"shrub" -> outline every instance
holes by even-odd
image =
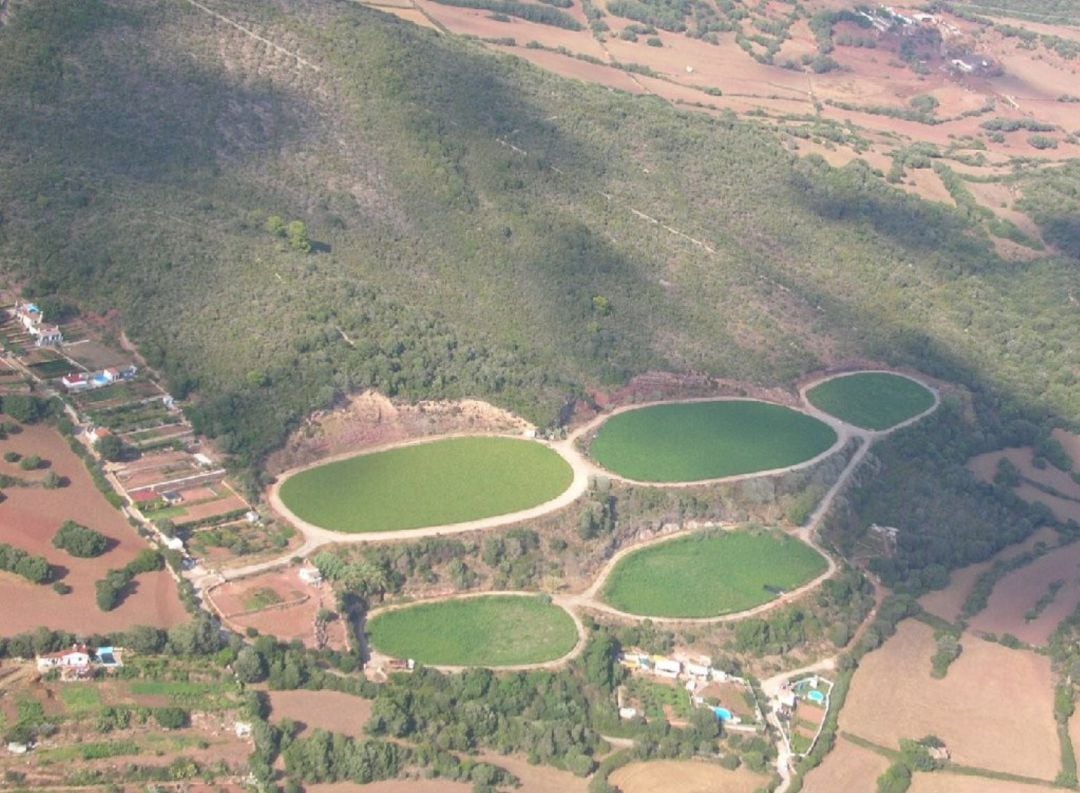
[[[19,463],[20,468],[27,471],[37,470],[42,464],[42,458],[37,455],[29,455],[21,459]]]
[[[156,708],[153,713],[155,719],[162,728],[169,729],[179,729],[187,726],[190,722],[190,713],[182,708],[176,707]]]
[[[62,524],[52,542],[54,547],[65,550],[73,556],[83,558],[98,557],[108,549],[108,537],[94,530],[69,520]]]

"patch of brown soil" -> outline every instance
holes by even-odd
[[[1021,783],[973,776],[937,772],[933,773],[916,773],[908,793],[1032,793],[1039,788]]]
[[[588,780],[577,776],[569,772],[542,765],[530,765],[524,757],[487,752],[481,754],[478,759],[485,762],[502,767],[519,778],[522,784],[517,790],[527,793],[585,793],[588,789]]]
[[[363,785],[350,782],[313,784],[305,785],[304,790],[308,793],[470,793],[474,790],[472,784],[438,779],[417,779],[413,780],[386,780]],[[528,793],[525,788],[521,788],[522,793]]]
[[[866,656],[857,671],[840,720],[840,728],[884,746],[897,747],[901,739],[933,734],[942,738],[957,763],[1048,780],[1053,779],[1061,766],[1053,710],[1053,677],[1048,659],[1035,653],[1013,650],[967,635],[962,638],[963,651],[942,680],[932,679],[930,659],[936,648],[932,628],[914,620],[906,620],[882,648]],[[1002,708],[1008,707],[1009,719],[1001,718]]]

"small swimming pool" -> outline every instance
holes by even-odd
[[[92,382],[95,386],[102,387],[109,384],[112,379],[101,373],[100,373],[92,377]]]
[[[823,704],[825,700],[825,695],[823,692],[816,690],[810,690],[806,695],[809,700],[817,704]]]
[[[721,707],[713,707],[712,709],[717,719],[722,722],[731,721],[733,718],[733,714],[728,709]]]

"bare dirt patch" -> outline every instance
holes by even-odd
[[[962,638],[963,651],[942,680],[930,678],[931,657],[936,648],[931,627],[910,619],[900,624],[896,634],[880,649],[866,656],[859,668],[840,718],[840,728],[879,744],[896,748],[901,738],[917,738],[931,733],[942,737],[957,763],[1048,780],[1053,779],[1061,766],[1053,714],[1053,679],[1049,660],[1032,652],[1013,650],[967,635]],[[1000,717],[1004,708],[1008,708],[1009,718]]]
[[[372,701],[336,691],[297,691],[274,691],[270,693],[271,707],[271,721],[277,723],[286,718],[302,723],[308,730],[321,729],[353,736],[362,736],[364,726],[371,716]]]
[[[1070,433],[1064,430],[1058,428],[1053,430],[1052,437],[1062,444],[1068,454],[1074,463],[1074,469],[1080,470],[1080,434]]]
[[[996,583],[986,608],[971,619],[970,626],[974,630],[997,634],[1010,633],[1028,644],[1045,645],[1058,624],[1072,613],[1080,602],[1080,542],[1054,550],[1033,562],[1009,573]],[[1052,601],[1035,620],[1027,621],[1024,616],[1046,592],[1049,584],[1056,581],[1064,582]]]
[[[877,753],[859,746],[839,736],[835,746],[825,758],[821,765],[807,775],[803,789],[807,793],[837,793],[841,791],[872,791],[876,780],[889,766],[891,761]]]
[[[1007,547],[990,559],[953,571],[950,577],[950,583],[946,588],[928,593],[919,599],[920,605],[930,613],[953,623],[960,618],[963,606],[971,592],[978,577],[992,566],[996,560],[1007,561],[1031,550],[1041,543],[1049,546],[1056,545],[1058,541],[1057,531],[1045,526],[1033,534],[1025,541]]]
[[[368,391],[351,398],[345,406],[329,412],[323,411],[313,414],[301,428],[291,436],[282,449],[268,459],[266,469],[274,474],[331,456],[413,438],[462,432],[523,433],[533,428],[527,421],[479,400],[464,400],[456,402],[421,402],[414,404],[398,404],[376,392]]]
[[[65,438],[49,426],[26,426],[23,431],[0,442],[0,452],[16,451],[24,455],[36,454],[50,462],[50,468],[70,483],[65,487],[53,490],[38,488],[7,488],[0,506],[0,541],[44,557],[61,570],[61,580],[73,589],[69,595],[59,595],[48,586],[34,585],[13,576],[0,577],[0,602],[19,605],[5,610],[0,632],[6,636],[42,626],[81,633],[118,631],[139,623],[167,627],[186,621],[187,616],[177,594],[175,583],[167,571],[139,575],[121,606],[110,612],[102,612],[96,605],[94,584],[110,569],[123,567],[147,546],[121,514],[109,504],[94,485],[82,461],[70,449]],[[115,542],[114,547],[98,558],[80,559],[53,547],[51,541],[62,522],[72,519],[100,532]]]
[[[624,793],[655,793],[660,790],[669,793],[752,793],[763,785],[767,778],[742,768],[733,772],[711,763],[699,761],[660,760],[630,764],[611,773],[610,781]]]

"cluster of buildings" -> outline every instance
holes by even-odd
[[[750,684],[744,679],[713,667],[710,658],[704,657],[694,659],[671,657],[634,652],[623,652],[618,659],[620,665],[633,673],[643,674],[667,680],[684,682],[684,687],[693,707],[710,707],[717,719],[729,725],[739,725],[744,720],[722,705],[722,700],[730,698],[733,686],[751,692]],[[639,715],[638,710],[632,707],[620,707],[619,714],[621,719],[632,719]]]
[[[92,651],[85,645],[77,644],[66,650],[36,656],[37,670],[43,674],[58,669],[62,680],[84,680],[92,678],[95,668],[110,669],[122,666],[120,651],[112,647],[101,647]]]
[[[63,343],[63,336],[58,326],[45,323],[43,311],[33,302],[17,301],[15,311],[15,318],[34,340],[35,345],[39,347],[50,346],[55,346]]]
[[[138,372],[137,367],[132,365],[124,368],[111,367],[95,372],[75,372],[64,375],[61,379],[61,383],[69,393],[77,393],[104,387],[123,380],[131,380],[135,378]]]

